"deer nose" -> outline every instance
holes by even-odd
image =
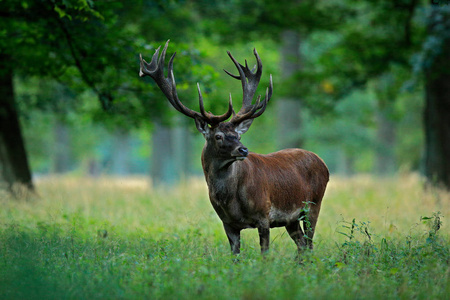
[[[239,154],[240,154],[245,157],[247,156],[249,151],[248,152],[248,148],[244,147],[240,147],[238,150]]]

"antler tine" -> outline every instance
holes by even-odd
[[[267,106],[267,104],[270,99],[271,95],[269,95],[269,88],[266,89],[266,94],[265,98],[261,103],[258,108],[259,109],[253,116],[252,114],[252,118],[256,118],[263,114]]]
[[[159,55],[161,47],[158,47],[152,57],[152,59],[149,64],[143,59],[140,53],[140,67],[139,76],[143,77],[147,75],[153,79],[169,101],[172,106],[178,111],[191,118],[199,118],[211,125],[215,125],[228,119],[233,114],[233,107],[230,99],[228,110],[225,114],[216,116],[211,113],[206,113],[204,109],[202,96],[198,85],[198,88],[201,113],[195,111],[190,109],[183,104],[178,97],[175,80],[173,72],[173,63],[176,53],[173,54],[168,63],[168,75],[166,79],[164,76],[165,57],[170,40],[168,40],[165,45],[160,55]]]
[[[245,92],[245,87],[247,83],[246,80],[244,70],[243,72],[244,67],[236,61],[236,60],[232,55],[230,51],[227,51],[227,53],[230,58],[233,62],[238,70],[239,74],[239,76],[231,74],[231,73],[224,69],[225,72],[230,76],[236,79],[241,80],[242,87]]]
[[[204,104],[203,99],[200,88],[199,83],[197,83],[198,92],[199,96],[199,100],[200,112],[203,117],[207,120],[209,124],[217,124],[224,121],[230,117],[234,111],[232,105],[231,95],[230,94],[229,104],[227,112],[222,115],[216,116],[209,112],[206,112],[204,108]]]
[[[225,70],[224,71],[230,76],[241,81],[243,92],[243,104],[240,112],[245,112],[250,108],[255,92],[260,80],[261,72],[260,63],[258,62],[258,68],[255,74],[249,69],[247,61],[245,61],[245,66],[237,62],[236,60],[228,50],[227,53],[235,65],[239,73],[239,76],[231,74],[231,73]],[[258,61],[260,57],[255,54],[255,55]]]
[[[151,69],[156,69],[156,61],[155,57],[158,57],[159,53],[160,47],[158,47],[155,52],[150,63],[148,63],[142,58],[142,54],[140,54],[140,68],[139,75],[140,77],[144,77],[147,75],[151,76],[151,75],[156,71]]]
[[[219,124],[227,119],[231,116],[233,109],[230,101],[228,110],[225,114],[217,116],[209,112],[206,112],[204,108],[203,99],[198,82],[197,84],[199,96],[199,103],[201,114],[195,111],[190,109],[181,103],[178,97],[176,89],[176,85],[174,77],[172,72],[170,77],[173,83],[172,86],[172,91],[174,103],[177,105],[176,109],[182,113],[190,117],[195,119],[196,117],[204,119],[208,124],[213,125]]]
[[[200,116],[201,115],[197,112],[192,110],[183,105],[179,99],[177,94],[176,85],[175,79],[173,75],[173,72],[170,73],[170,78],[172,82],[171,89],[172,87],[172,102],[170,98],[168,98],[168,99],[173,106],[180,112],[186,115],[187,116],[195,119],[196,116]]]
[[[176,88],[175,79],[173,73],[173,62],[176,55],[176,52],[174,52],[169,61],[168,68],[168,77],[166,81],[171,84],[171,90],[172,94],[168,95],[170,96],[165,95],[173,107],[178,111],[183,113],[182,103],[178,99],[178,102],[174,100],[179,98],[173,96],[172,87],[173,89],[174,85],[176,90]],[[164,58],[162,61],[162,65],[164,68]],[[165,55],[165,51],[163,51],[164,56]],[[164,90],[160,89],[165,93]],[[164,76],[164,74],[161,75]]]
[[[172,82],[168,79],[164,78],[164,68],[165,56],[168,45],[170,40],[168,40],[165,45],[162,52],[161,57],[159,54],[161,46],[158,47],[153,55],[150,63],[148,63],[142,58],[142,54],[140,54],[140,67],[139,76],[144,77],[147,75],[151,77],[157,84],[168,99],[172,105],[174,105],[171,93],[171,88],[170,86]],[[172,63],[176,54],[175,52],[170,59]],[[169,74],[170,76],[170,69]]]
[[[271,99],[273,92],[273,87],[272,74],[270,74],[269,85],[269,86],[270,87],[266,88],[266,92],[264,102],[269,102],[270,98]]]
[[[237,124],[247,119],[253,119],[261,115],[265,110],[266,106],[272,95],[273,89],[272,77],[270,74],[270,85],[266,90],[266,94],[264,100],[260,101],[261,96],[258,97],[256,103],[251,104],[262,74],[262,62],[255,48],[253,52],[257,62],[256,66],[251,71],[248,65],[247,59],[244,66],[238,63],[231,54],[230,52],[227,52],[238,70],[239,76],[231,74],[231,73],[225,70],[224,71],[233,78],[241,80],[243,91],[243,103],[242,107],[238,113],[233,115],[232,122]]]
[[[264,100],[262,101],[258,107],[258,111],[252,116],[252,118],[256,118],[263,114],[264,110],[265,111],[267,104],[269,101],[271,97],[273,92],[273,87],[272,76],[270,73],[270,83],[268,88],[266,88],[266,92]]]
[[[164,70],[165,58],[166,54],[170,39],[166,42],[166,43],[162,51],[158,61],[158,69],[161,70],[162,74],[164,74]],[[175,51],[174,56],[176,53]]]
[[[256,101],[256,104],[251,106],[250,110],[244,113],[239,113],[235,116],[232,118],[231,122],[236,124],[242,122],[242,121],[247,119],[254,118],[253,116],[258,109],[258,107],[260,104],[260,100],[261,96],[259,95]]]

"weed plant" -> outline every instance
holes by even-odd
[[[448,299],[450,266],[448,224],[450,193],[440,190],[424,190],[420,177],[413,175],[385,179],[362,175],[351,178],[332,178],[324,199],[314,242],[316,249],[304,251],[299,262],[296,258],[296,247],[283,228],[271,230],[271,249],[265,257],[260,256],[257,230],[242,231],[242,251],[238,263],[234,263],[222,225],[209,203],[206,187],[202,179],[192,179],[175,187],[150,188],[145,178],[106,178],[94,179],[63,177],[43,178],[36,183],[41,197],[31,200],[10,199],[6,194],[0,195],[0,299],[296,299]]]

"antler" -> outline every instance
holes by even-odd
[[[255,48],[253,52],[257,60],[256,73],[254,68],[250,70],[245,59],[245,66],[239,64],[229,51],[226,51],[238,70],[239,75],[234,75],[224,69],[227,74],[236,79],[241,80],[243,92],[243,105],[236,115],[233,111],[233,116],[230,122],[237,124],[248,119],[253,119],[260,116],[266,110],[266,106],[272,95],[273,91],[272,75],[270,75],[270,84],[266,91],[264,100],[260,103],[261,96],[258,96],[255,104],[251,104],[260,80],[262,72],[262,62]]]
[[[200,113],[190,109],[182,104],[178,97],[176,87],[175,79],[173,73],[173,61],[177,52],[175,52],[169,60],[168,69],[168,77],[164,78],[164,73],[165,57],[170,39],[166,43],[160,56],[159,55],[160,47],[158,47],[154,54],[150,63],[148,63],[143,59],[140,53],[140,69],[139,76],[143,77],[147,75],[153,79],[175,109],[187,116],[193,118],[199,118],[211,125],[216,125],[219,123],[224,121],[230,117],[233,112],[231,97],[230,98],[228,110],[225,114],[217,116],[205,111],[203,102],[203,98],[199,86],[197,83],[199,98]]]

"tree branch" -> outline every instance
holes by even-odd
[[[98,96],[101,103],[102,107],[105,111],[109,111],[112,105],[113,99],[112,95],[108,92],[102,91],[97,88],[94,81],[90,78],[84,68],[80,59],[77,54],[76,46],[69,31],[61,19],[57,17],[57,20],[60,25],[61,29],[63,32],[70,50],[72,58],[73,58],[76,66],[79,71],[81,76],[83,80]]]

